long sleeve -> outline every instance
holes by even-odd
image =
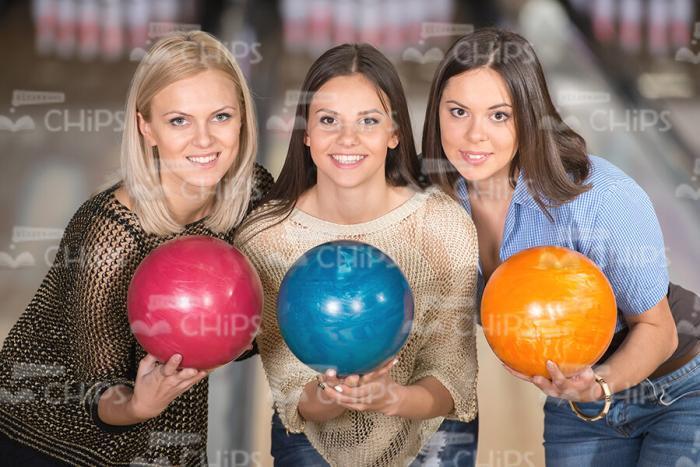
[[[475,226],[467,216],[449,216],[449,212],[441,212],[451,206],[436,206],[436,211],[428,214],[424,221],[424,227],[419,248],[429,254],[424,255],[425,268],[431,267],[434,271],[440,271],[441,278],[436,281],[432,292],[419,297],[426,312],[421,328],[416,330],[420,335],[423,344],[417,354],[414,372],[409,382],[413,383],[428,376],[436,378],[450,393],[454,402],[454,410],[448,417],[470,422],[476,414],[476,391],[477,371],[476,348],[476,311],[475,299],[477,280],[478,245]],[[452,257],[449,262],[444,259]]]
[[[97,417],[97,407],[100,397],[105,390],[114,385],[133,386],[137,367],[137,344],[131,332],[127,317],[126,300],[130,280],[142,257],[135,234],[116,219],[107,214],[98,222],[93,222],[85,232],[84,241],[79,244],[79,251],[69,252],[77,258],[73,290],[67,304],[69,310],[67,314],[73,322],[74,340],[82,345],[81,351],[76,353],[75,371],[78,381],[95,381],[86,392],[84,403],[95,424],[105,431],[120,432],[129,428],[106,425]]]
[[[259,272],[261,277],[265,299],[261,329],[256,339],[275,404],[275,408],[287,428],[293,432],[300,432],[304,430],[304,422],[297,409],[305,385],[316,378],[317,373],[297,359],[282,339],[276,317],[276,301],[279,285],[284,274],[291,264],[287,264],[276,255],[261,247],[258,241],[244,243],[241,248]]]
[[[275,408],[283,422],[289,431],[297,433],[304,430],[305,422],[298,411],[299,403],[303,393],[304,386],[311,381],[315,380],[317,373],[302,363],[294,356],[286,345],[278,345],[274,347],[269,347],[264,364],[265,370],[270,377],[268,378],[275,402]]]
[[[253,184],[251,194],[250,207],[249,205],[248,215],[254,210],[261,205],[274,183],[274,180],[271,174],[267,171],[265,167],[260,164],[256,163],[254,167],[253,178]],[[257,340],[253,340],[253,348],[245,352],[235,359],[237,361],[242,361],[259,354],[259,350]],[[232,237],[228,241],[233,242]]]

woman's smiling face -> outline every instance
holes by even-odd
[[[478,68],[454,76],[448,80],[442,94],[439,107],[439,121],[442,147],[448,159],[465,179],[471,182],[485,182],[496,178],[507,177],[511,163],[517,151],[517,138],[513,113],[512,101],[503,78],[495,71],[489,68]]]
[[[357,73],[347,76],[339,76],[331,79],[318,89],[310,104],[305,140],[317,169],[317,183],[347,188],[357,187],[370,183],[385,183],[385,165],[388,149],[396,147],[399,143],[387,99],[383,103],[377,87],[362,74]]]

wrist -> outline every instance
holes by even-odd
[[[581,412],[574,401],[569,401],[570,407],[577,417],[585,421],[592,422],[600,420],[607,416],[613,401],[612,393],[606,381],[601,376],[595,375],[596,382],[601,388],[604,394],[603,401],[604,399],[604,405],[598,414],[592,415],[588,415]]]
[[[597,401],[601,401],[605,399],[605,392],[603,389],[602,385],[597,382],[595,383],[594,396],[594,400]]]
[[[605,394],[600,384],[595,381],[593,381],[592,385],[588,388],[569,398],[567,397],[564,398],[573,402],[585,403],[592,402],[599,402],[604,400]]]
[[[323,409],[326,409],[330,407],[337,407],[338,405],[335,400],[334,400],[325,393],[325,389],[328,383],[325,383],[316,381],[312,381],[306,386],[298,405],[298,407],[314,410],[314,407],[319,407]]]
[[[400,416],[402,408],[406,399],[409,388],[399,384],[393,384],[388,387],[387,393],[388,391],[385,408],[381,412],[388,416]]]
[[[129,418],[139,423],[143,422],[158,415],[159,414],[151,414],[147,408],[142,406],[134,395],[133,394],[125,406],[125,411]]]

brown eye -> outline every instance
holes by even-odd
[[[500,111],[499,112],[495,112],[493,115],[493,119],[498,122],[503,122],[507,121],[510,117],[511,116],[507,113]]]

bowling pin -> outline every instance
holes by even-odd
[[[351,43],[355,42],[355,2],[352,0],[338,0],[332,4],[333,28],[333,44],[337,45],[345,43]]]
[[[332,42],[332,28],[333,24],[332,11],[332,6],[330,0],[311,0],[311,5],[309,11],[308,22],[309,32],[306,45],[307,52],[313,57],[317,57],[330,47]]]
[[[283,24],[283,32],[285,48],[290,52],[295,53],[299,53],[305,51],[305,38],[307,30],[308,3],[304,0],[283,0],[281,3],[281,12]]]
[[[664,56],[668,54],[668,36],[669,6],[665,0],[651,0],[649,6],[648,29],[648,46],[650,54],[656,56]]]
[[[677,49],[689,45],[691,40],[691,27],[694,16],[694,11],[692,0],[675,0],[672,5],[671,18],[671,39],[674,49]]]
[[[124,44],[124,40],[122,16],[122,4],[117,0],[104,0],[102,15],[102,34],[101,53],[103,60],[112,61],[119,59],[123,52]]]
[[[33,0],[32,5],[32,12],[35,29],[35,49],[39,55],[48,55],[53,52],[56,38],[57,18],[57,0]]]
[[[641,31],[642,9],[642,4],[641,0],[622,0],[621,4],[620,19],[620,44],[623,50],[629,53],[637,54],[640,50],[641,46]]]
[[[99,37],[100,33],[99,26],[99,18],[100,10],[98,0],[82,0],[80,4],[79,19],[79,26],[78,24],[79,33],[78,54],[81,60],[86,61],[94,60],[97,56],[99,51]]]
[[[400,0],[385,0],[382,5],[384,10],[381,15],[384,20],[384,32],[382,40],[382,50],[390,56],[395,57],[399,56],[404,46],[403,29],[402,25],[403,11],[404,6]]]
[[[615,5],[613,0],[594,0],[592,10],[592,18],[594,35],[597,41],[604,43],[610,43],[614,39],[615,29],[614,25],[615,17]]]
[[[359,9],[360,13],[357,26],[360,41],[368,43],[376,47],[381,47],[382,35],[383,19],[381,15],[382,11],[377,3],[372,0],[360,0],[359,5]]]
[[[58,33],[56,39],[56,52],[58,56],[64,59],[69,59],[74,55],[77,42],[77,6],[75,0],[59,0],[57,12],[57,27]]]
[[[141,48],[146,49],[148,44],[148,24],[150,13],[150,8],[148,0],[129,0],[126,6],[126,12],[125,16],[129,47],[130,49]]]

